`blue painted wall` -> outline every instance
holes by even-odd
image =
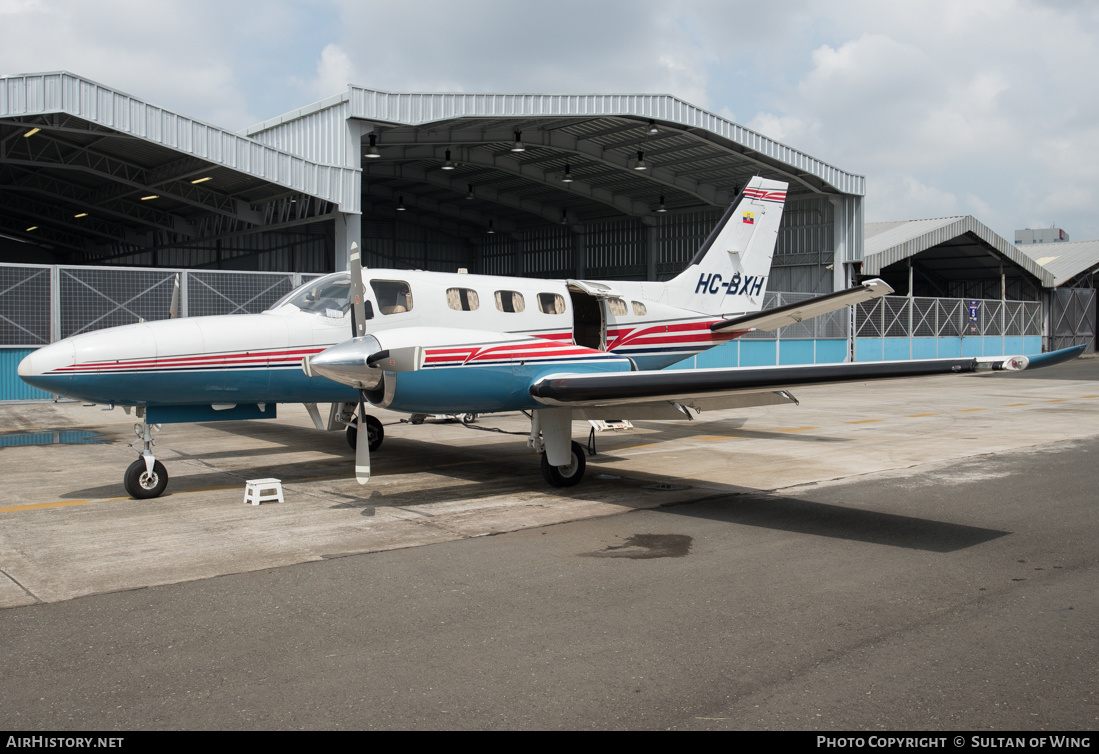
[[[0,401],[21,400],[49,400],[53,398],[52,394],[30,386],[23,382],[17,374],[18,365],[23,358],[37,349],[31,348],[0,348]]]

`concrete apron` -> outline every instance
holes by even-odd
[[[59,444],[0,447],[0,607],[59,601],[85,595],[207,578],[353,554],[432,544],[740,493],[781,490],[883,472],[917,474],[954,459],[1099,435],[1099,383],[1090,380],[1021,378],[997,375],[935,378],[808,388],[794,392],[802,404],[708,413],[689,423],[636,422],[633,432],[596,435],[598,454],[589,458],[587,476],[577,487],[561,490],[547,486],[523,436],[475,431],[455,423],[401,424],[399,414],[375,412],[386,426],[385,443],[372,456],[374,478],[362,488],[353,479],[353,455],[340,432],[317,432],[302,406],[280,405],[279,420],[165,426],[155,450],[171,476],[166,496],[150,501],[130,500],[121,484],[122,472],[137,457],[131,447],[133,420],[123,414],[75,404],[0,405],[0,425],[5,430],[88,428],[101,435],[99,444]],[[251,506],[242,502],[246,479],[281,478],[287,502]],[[520,414],[482,417],[477,425],[526,434],[530,422]],[[573,437],[583,443],[589,425],[576,422]]]

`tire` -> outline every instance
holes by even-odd
[[[155,461],[153,465],[153,472],[151,476],[147,473],[145,462],[143,458],[139,458],[128,467],[124,475],[124,486],[127,492],[135,499],[148,499],[158,497],[165,491],[168,481],[168,475],[164,466],[161,462]]]
[[[377,418],[371,415],[367,415],[367,432],[370,439],[369,448],[372,452],[377,450],[381,445],[384,439],[384,427]],[[357,446],[358,424],[358,420],[354,419],[352,425],[347,427],[346,432],[346,442],[353,451]]]
[[[545,453],[542,454],[541,468],[544,478],[551,485],[557,487],[570,487],[579,483],[583,477],[586,469],[586,458],[585,449],[578,442],[571,442],[571,464],[566,467],[558,467],[550,464]]]
[[[381,445],[384,439],[384,428],[380,421],[375,417],[371,415],[366,415],[367,431],[369,439],[369,448],[372,452],[377,450]]]

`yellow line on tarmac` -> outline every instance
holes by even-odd
[[[935,416],[938,414],[932,413],[925,413],[921,414],[907,415],[909,419],[910,418],[928,417]]]
[[[861,420],[844,422],[847,424],[859,424],[876,423],[884,420],[878,420]]]
[[[43,509],[84,505],[89,504],[89,500],[73,500],[71,501],[63,501],[4,507],[0,509],[0,513]]]
[[[985,408],[970,408],[968,409],[960,409],[959,412],[975,412],[988,410]]]
[[[1015,403],[1013,404],[1005,404],[1005,407],[1014,407],[1030,405],[1027,403]]]
[[[818,429],[820,427],[810,426],[805,427],[787,428],[778,429],[777,431],[782,432],[793,432],[804,431]]]

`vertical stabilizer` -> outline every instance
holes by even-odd
[[[757,176],[751,180],[721,219],[688,267],[668,284],[669,302],[676,306],[708,314],[747,313],[761,311],[788,185],[784,182],[765,179]]]

